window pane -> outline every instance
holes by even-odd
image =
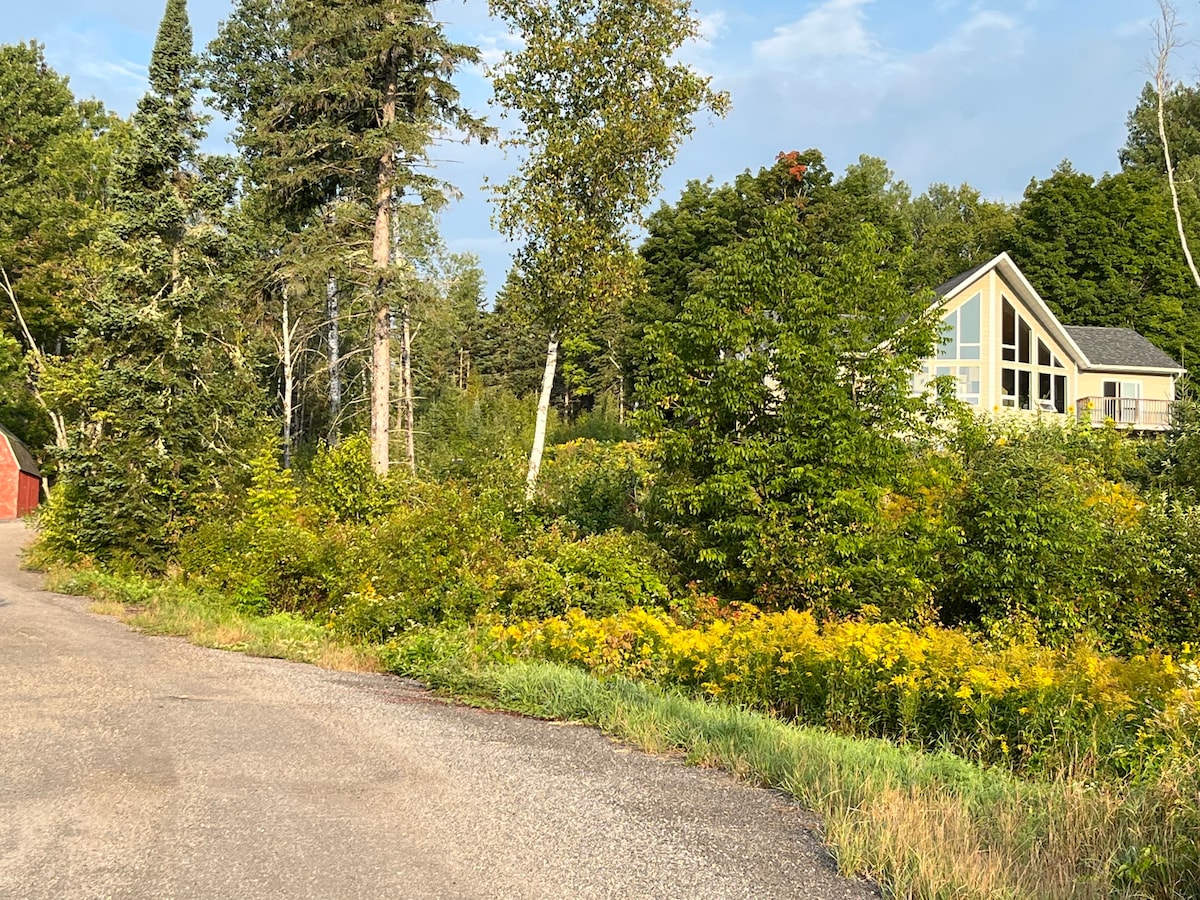
[[[938,350],[937,359],[956,359],[958,354],[957,343],[957,310],[946,316],[943,321],[943,338]]]
[[[1054,376],[1054,392],[1055,408],[1060,413],[1066,413],[1066,375],[1055,375]]]
[[[1038,400],[1052,400],[1052,376],[1048,373],[1039,373],[1038,380],[1039,378]]]
[[[1027,371],[1018,371],[1018,407],[1024,410],[1029,410],[1033,409],[1031,391],[1031,373]]]
[[[959,351],[959,359],[980,359],[980,345],[961,345]]]
[[[1016,393],[1016,372],[1012,369],[1006,368],[1002,370],[1002,394],[1006,396],[1015,397]]]
[[[1018,325],[1018,358],[1020,362],[1027,363],[1031,362],[1032,347],[1031,346],[1033,338],[1032,332],[1029,324],[1020,318]]]
[[[974,344],[980,342],[981,294],[976,294],[963,304],[959,310],[959,343],[970,343]]]
[[[1015,309],[1006,298],[1003,302],[1002,331],[1002,343],[1006,345],[1016,346],[1016,316]]]
[[[1044,342],[1039,338],[1037,343],[1038,345],[1038,364],[1042,366],[1051,366],[1051,352]]]

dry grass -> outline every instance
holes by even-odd
[[[791,726],[759,714],[684,697],[618,678],[602,681],[573,669],[539,662],[480,667],[470,660],[465,635],[432,629],[410,638],[408,649],[348,645],[314,623],[284,613],[263,617],[238,612],[220,598],[173,586],[86,574],[57,580],[57,588],[91,593],[96,611],[115,615],[146,632],[179,635],[202,645],[303,661],[332,669],[373,672],[386,668],[417,676],[466,701],[556,719],[586,722],[650,751],[682,755],[692,763],[722,767],[750,781],[786,791],[826,820],[825,837],[844,872],[876,878],[890,896],[928,900],[1015,898],[1094,900],[1101,898],[1200,898],[1200,764],[1185,756],[1150,777],[1132,783],[1030,782],[944,754],[924,753],[876,740],[851,740],[817,729]]]

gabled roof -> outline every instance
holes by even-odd
[[[944,304],[993,269],[997,270],[1025,306],[1040,322],[1083,370],[1109,369],[1120,370],[1150,370],[1163,374],[1183,374],[1185,369],[1141,335],[1131,329],[1084,326],[1064,326],[1022,273],[1007,253],[1003,252],[991,260],[957,276],[934,289]]]
[[[1083,351],[1090,363],[1094,366],[1125,368],[1146,368],[1184,370],[1176,361],[1136,331],[1126,328],[1085,326],[1069,326],[1065,328]]]
[[[0,424],[0,438],[6,441],[11,448],[20,471],[40,478],[41,474],[38,466],[27,446],[9,430]]]
[[[1007,253],[1003,252],[991,260],[954,278],[935,289],[945,303],[992,270],[996,270],[1019,298],[1026,308],[1077,364],[1084,368],[1090,368],[1087,357]]]
[[[974,279],[975,276],[993,264],[996,260],[981,264],[939,285],[933,289],[936,295],[943,298],[948,296],[954,292],[960,286]]]

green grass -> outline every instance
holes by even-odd
[[[877,879],[889,896],[923,898],[1200,898],[1200,853],[1197,848],[1200,777],[1194,761],[1135,784],[1083,784],[1066,781],[1026,781],[998,768],[985,768],[947,753],[923,752],[883,741],[845,738],[817,728],[790,725],[764,715],[617,677],[602,680],[578,670],[545,662],[489,663],[474,656],[469,630],[417,629],[383,647],[347,645],[324,627],[290,614],[257,615],[238,609],[219,596],[183,585],[109,576],[89,571],[54,576],[52,588],[90,594],[98,611],[116,615],[145,632],[183,636],[205,646],[315,663],[331,668],[395,672],[418,677],[442,693],[473,705],[510,710],[541,718],[582,722],[650,752],[682,755],[691,764],[724,768],[747,781],[784,791],[825,818],[825,838],[843,872]]]
[[[91,596],[93,611],[114,616],[148,634],[181,636],[200,646],[246,653],[255,656],[294,660],[332,669],[375,672],[383,671],[378,648],[349,643],[327,629],[298,615],[281,612],[263,616],[235,608],[217,594],[172,582],[164,582],[129,576],[114,576],[94,570],[52,571],[47,580],[48,589]]]

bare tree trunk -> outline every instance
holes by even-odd
[[[372,262],[379,275],[376,286],[376,300],[372,336],[371,418],[370,435],[372,466],[378,475],[387,475],[390,461],[390,389],[391,367],[390,342],[390,310],[384,297],[385,275],[391,256],[391,215],[393,195],[394,160],[392,151],[390,147],[380,156],[377,173],[376,213],[372,247]],[[396,65],[394,58],[389,58],[387,86],[381,111],[381,125],[385,130],[395,122],[397,96]]]
[[[327,348],[329,391],[330,425],[327,440],[330,446],[335,446],[339,443],[340,419],[342,404],[342,388],[340,366],[340,312],[337,281],[334,276],[330,275],[327,284]]]
[[[416,470],[414,415],[415,396],[411,362],[412,335],[409,304],[405,302],[402,311],[402,390],[404,410],[404,424],[406,435],[406,456],[409,469],[415,476]]]
[[[1175,32],[1177,27],[1177,9],[1167,0],[1159,0],[1160,20],[1155,26],[1157,57],[1155,71],[1155,88],[1157,96],[1157,120],[1159,136],[1162,146],[1166,171],[1173,207],[1177,230],[1187,264],[1196,285],[1200,288],[1200,273],[1193,259],[1185,231],[1165,124],[1165,103],[1166,93],[1169,88],[1168,65],[1170,54],[1178,43]]]
[[[290,468],[292,453],[293,422],[294,369],[292,338],[292,324],[290,320],[290,304],[285,290],[282,307],[282,333],[280,344],[283,373],[282,394],[283,418],[282,441],[283,445],[282,460],[284,469]]]
[[[28,327],[6,270],[0,265],[0,277],[2,277],[4,290],[10,300],[21,331],[33,357],[35,370],[30,385],[35,400],[50,419],[55,433],[55,444],[58,449],[65,450],[69,445],[64,421],[59,413],[50,409],[40,391],[37,379],[45,368],[45,357]]]
[[[537,412],[536,423],[527,476],[525,496],[526,501],[533,499],[543,456],[551,394],[555,375],[559,345],[559,334],[556,328],[549,336],[546,362]]]

